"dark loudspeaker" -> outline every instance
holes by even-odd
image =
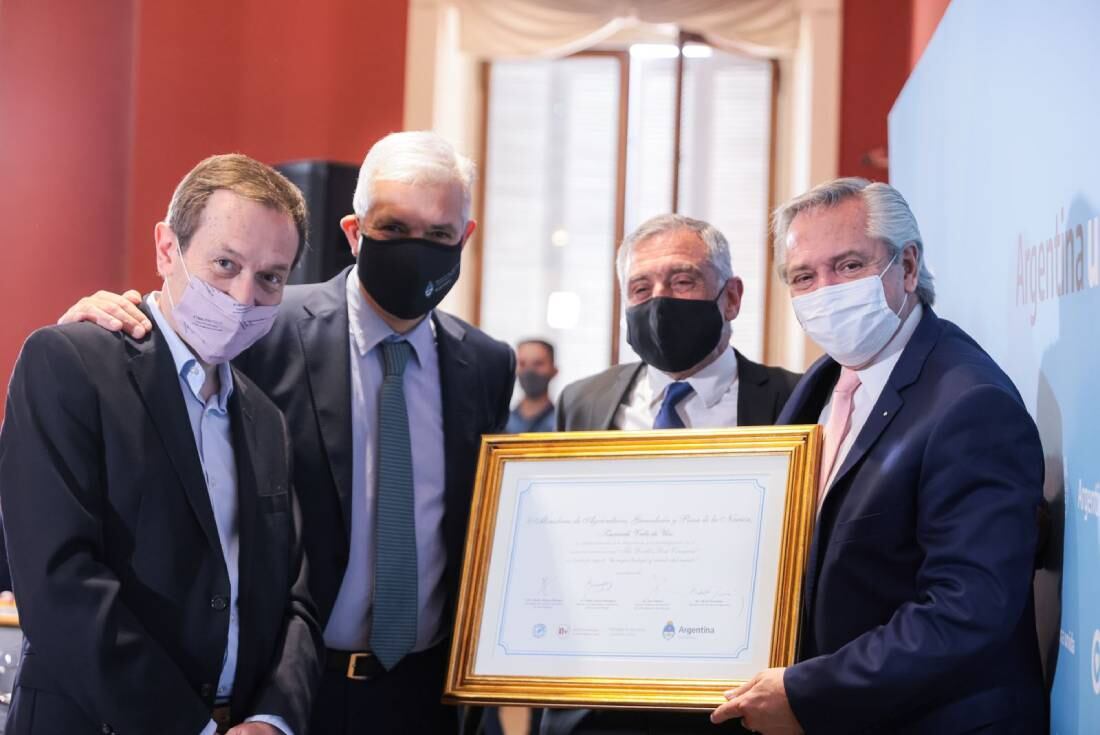
[[[298,161],[275,165],[275,168],[301,189],[309,211],[309,245],[289,279],[292,284],[325,282],[354,262],[347,240],[339,224],[341,218],[353,212],[352,202],[359,168],[348,164],[324,161]]]

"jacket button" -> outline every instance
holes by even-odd
[[[228,601],[224,596],[216,595],[211,599],[211,608],[217,611],[224,611],[228,606]]]
[[[200,696],[205,699],[209,699],[213,694],[213,687],[210,683],[205,683],[201,685],[200,692]]]
[[[101,727],[101,732],[105,735],[114,735],[113,729],[108,723],[103,723]]]

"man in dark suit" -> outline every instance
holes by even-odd
[[[776,260],[803,328],[828,353],[804,375],[779,421],[825,424],[825,446],[818,488],[819,513],[805,576],[798,662],[789,668],[766,670],[735,692],[714,714],[715,721],[743,716],[745,726],[764,733],[1034,734],[1047,732],[1046,704],[1036,636],[1031,582],[1038,534],[1036,518],[1042,495],[1043,455],[1037,430],[1012,382],[970,336],[933,312],[934,291],[916,221],[900,193],[885,184],[845,178],[816,188],[776,211]]]
[[[582,430],[721,427],[774,424],[799,375],[750,361],[730,346],[731,324],[740,311],[743,283],[732,271],[728,242],[720,231],[705,222],[680,215],[662,215],[650,219],[625,238],[617,257],[618,272],[627,307],[628,341],[643,361],[619,365],[565,387],[559,401],[557,418],[558,430]]]
[[[644,361],[620,365],[567,386],[560,397],[557,418],[559,430],[584,430],[724,427],[774,424],[799,376],[785,370],[753,363],[730,346],[731,324],[739,312],[744,285],[733,273],[728,244],[721,232],[705,222],[679,215],[660,215],[649,220],[623,240],[617,259],[618,273],[627,304],[628,341]],[[543,735],[581,735],[585,733],[615,733],[621,735],[658,735],[717,731],[704,713],[692,714],[578,710],[546,710],[543,715]],[[732,724],[723,731],[739,729]]]
[[[293,441],[295,483],[301,497],[304,542],[310,567],[310,588],[326,631],[327,668],[315,705],[311,732],[331,735],[445,733],[458,731],[458,710],[440,704],[480,435],[502,431],[507,419],[516,363],[511,348],[435,307],[457,279],[462,248],[476,226],[469,214],[474,165],[439,136],[425,131],[390,134],[370,148],[362,166],[351,213],[340,221],[358,264],[325,283],[288,287],[282,308],[270,334],[236,362],[285,413]],[[126,329],[149,328],[133,316],[128,300],[103,294],[83,300],[64,318],[116,318]]]
[[[163,292],[150,294],[140,309],[160,327],[140,340],[83,323],[42,329],[29,337],[14,370],[0,442],[0,492],[13,579],[26,640],[6,731],[14,735],[93,732],[261,735],[305,735],[312,696],[320,677],[323,642],[308,594],[297,504],[292,491],[289,440],[280,411],[227,361],[270,328],[286,279],[305,238],[305,204],[296,188],[275,171],[242,155],[227,155],[204,160],[178,185],[165,221],[155,227],[158,272],[165,278]]]

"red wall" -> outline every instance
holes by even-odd
[[[9,374],[23,340],[34,328],[55,321],[76,296],[101,286],[116,287],[121,284],[125,258],[126,169],[129,147],[130,64],[133,11],[131,2],[67,2],[63,0],[0,0],[0,246],[3,256],[0,273],[0,412],[6,395]]]
[[[137,28],[134,92],[135,118],[128,235],[133,246],[127,264],[127,284],[143,291],[156,287],[151,234],[154,223],[162,218],[175,184],[202,156],[235,150],[271,163],[312,157],[358,163],[375,139],[402,127],[407,2],[344,0],[305,3],[298,0],[189,0],[185,2],[143,2]]]
[[[952,0],[911,0],[913,2],[910,70],[915,66]]]
[[[843,4],[843,31],[839,162],[838,171],[840,176],[861,176],[875,180],[888,180],[888,167],[884,167],[887,142],[887,115],[950,3],[950,0],[845,0]]]
[[[910,72],[910,51],[912,19],[911,0],[845,0],[843,4],[843,31],[839,163],[839,176],[858,176],[884,181],[888,179],[888,169],[875,165],[866,158],[887,152],[887,115]]]
[[[200,159],[213,153],[240,151],[271,163],[309,157],[359,162],[373,140],[402,126],[407,0],[328,0],[306,4],[297,0],[223,0],[74,2],[70,0],[0,0],[0,246],[5,257],[0,278],[0,383],[5,386],[22,340],[36,327],[53,322],[75,299],[98,288],[147,290],[157,287],[151,237],[153,225],[163,216],[175,184]]]

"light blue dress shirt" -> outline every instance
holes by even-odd
[[[228,701],[232,693],[237,661],[240,622],[238,604],[239,582],[239,538],[237,496],[237,475],[227,403],[233,390],[233,380],[229,362],[217,365],[220,386],[217,394],[204,401],[201,396],[206,374],[194,355],[168,323],[158,306],[158,292],[153,292],[147,297],[146,301],[156,326],[166,340],[177,370],[181,389],[204,475],[230,583],[230,618],[227,645],[217,689],[217,700]],[[281,717],[258,715],[247,719],[273,725],[287,735],[294,735]],[[199,735],[214,735],[217,727],[212,720]]]
[[[352,268],[346,283],[348,305],[352,409],[353,466],[350,535],[348,564],[324,636],[328,648],[357,652],[368,649],[372,614],[374,563],[374,513],[377,494],[378,424],[378,399],[383,377],[381,342],[395,333],[366,302],[360,290],[357,272]],[[425,650],[442,639],[441,625],[445,594],[443,579],[446,557],[442,528],[445,482],[442,401],[437,345],[430,317],[403,336],[414,350],[403,375],[410,431],[413,473],[418,585],[417,639],[413,651]]]

